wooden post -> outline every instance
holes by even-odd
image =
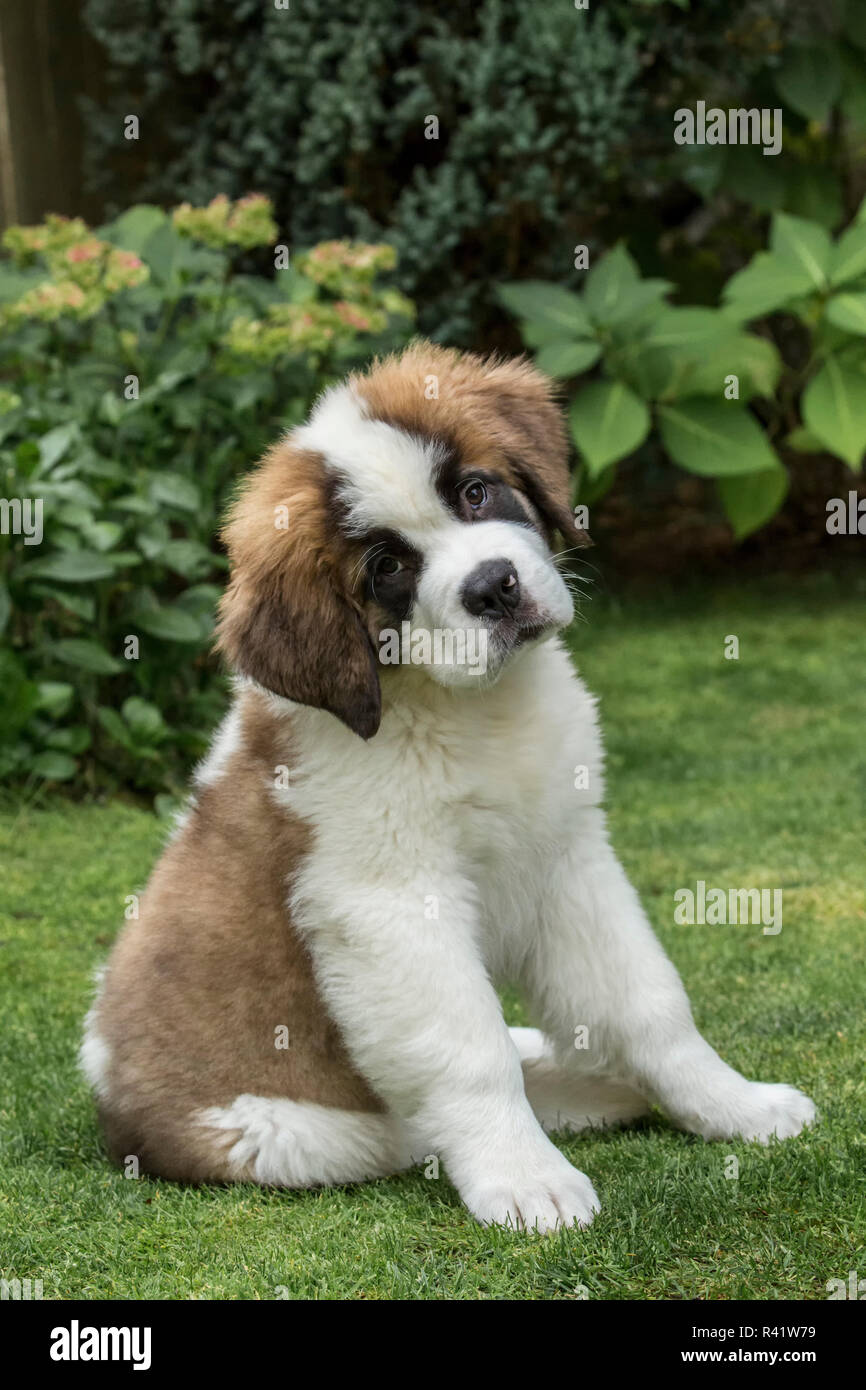
[[[80,0],[2,0],[0,7],[0,225],[38,222],[50,211],[83,216],[93,221],[99,218],[99,200],[82,192],[82,123],[77,100],[82,95],[99,95],[99,49],[82,28]]]

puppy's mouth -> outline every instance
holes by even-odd
[[[548,634],[554,629],[555,623],[551,617],[540,613],[535,608],[523,614],[519,612],[500,618],[489,630],[490,639],[499,652],[503,656]]]

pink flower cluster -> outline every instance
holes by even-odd
[[[274,244],[277,237],[277,228],[272,215],[272,203],[263,195],[253,193],[233,202],[224,194],[216,195],[206,207],[195,207],[186,202],[174,210],[172,217],[177,231],[214,249],[237,247],[244,249]]]

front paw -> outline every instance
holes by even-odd
[[[461,1186],[461,1195],[469,1211],[481,1224],[505,1226],[515,1230],[546,1232],[569,1226],[587,1227],[600,1207],[599,1200],[589,1179],[566,1160],[551,1144],[551,1153],[530,1154],[510,1164],[496,1174]]]
[[[794,1136],[816,1121],[816,1109],[810,1098],[790,1085],[750,1082],[738,1077],[739,1084],[715,1095],[690,1116],[681,1118],[682,1126],[708,1140],[739,1138],[767,1144],[771,1138],[786,1139]]]

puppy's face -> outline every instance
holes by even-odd
[[[556,530],[574,545],[588,540],[572,523],[562,424],[545,379],[524,363],[493,364],[422,344],[321,397],[308,423],[270,454],[243,494],[225,531],[234,573],[222,610],[220,644],[237,668],[280,696],[328,709],[365,738],[376,732],[381,706],[379,679],[392,664],[419,666],[442,685],[467,686],[494,681],[513,654],[568,624],[572,616],[571,597],[552,559]]]

